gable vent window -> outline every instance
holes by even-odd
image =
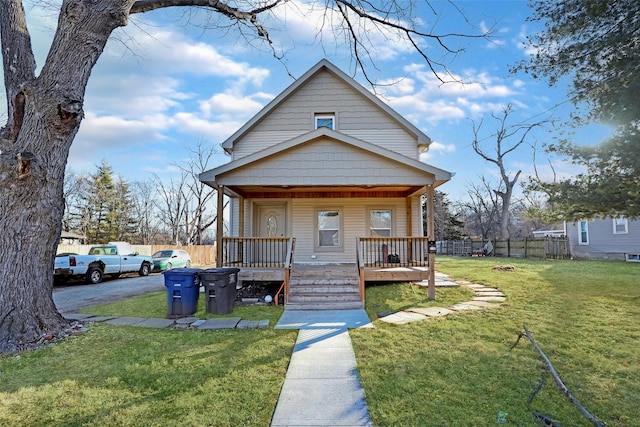
[[[335,114],[324,113],[322,114],[315,114],[314,118],[315,124],[315,128],[318,129],[324,127],[335,130],[336,121],[335,120]]]

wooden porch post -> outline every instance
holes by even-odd
[[[224,187],[220,185],[216,185],[217,195],[217,207],[216,230],[216,267],[221,268],[223,265],[223,232],[224,218],[223,216],[224,202],[223,198],[224,194]]]
[[[410,237],[412,236],[412,230],[413,226],[412,217],[412,201],[411,197],[406,197],[406,201],[407,223],[407,236]]]
[[[429,240],[435,240],[434,201],[434,191],[432,185],[427,185],[427,234]],[[428,297],[431,301],[436,299],[435,291],[435,254],[429,251],[428,256],[429,267],[428,288]]]

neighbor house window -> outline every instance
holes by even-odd
[[[588,222],[585,220],[579,222],[579,233],[578,244],[581,245],[588,245],[589,243],[588,228]]]
[[[315,120],[315,127],[316,129],[324,127],[330,129],[335,130],[335,114],[328,114],[322,113],[324,114],[317,114],[314,116]]]
[[[628,234],[628,223],[627,218],[623,217],[613,218],[613,234]]]
[[[318,247],[323,248],[337,248],[341,246],[341,227],[340,210],[321,210],[317,212],[317,233],[318,231],[317,239]]]
[[[369,223],[370,235],[374,237],[388,237],[392,236],[392,210],[375,209],[369,210]]]

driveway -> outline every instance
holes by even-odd
[[[53,298],[57,308],[60,313],[71,313],[83,308],[91,306],[115,301],[137,295],[157,291],[161,291],[165,290],[164,283],[164,276],[158,273],[154,273],[145,277],[141,277],[137,275],[123,276],[123,278],[115,279],[106,278],[102,283],[95,285],[86,285],[81,282],[64,286],[55,286],[53,290]]]

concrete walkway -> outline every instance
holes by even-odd
[[[347,328],[373,327],[364,310],[346,310],[302,311],[286,310],[277,325],[275,329],[300,329],[285,379],[271,424],[272,427],[292,426],[373,426],[368,410],[357,370],[355,355]]]

